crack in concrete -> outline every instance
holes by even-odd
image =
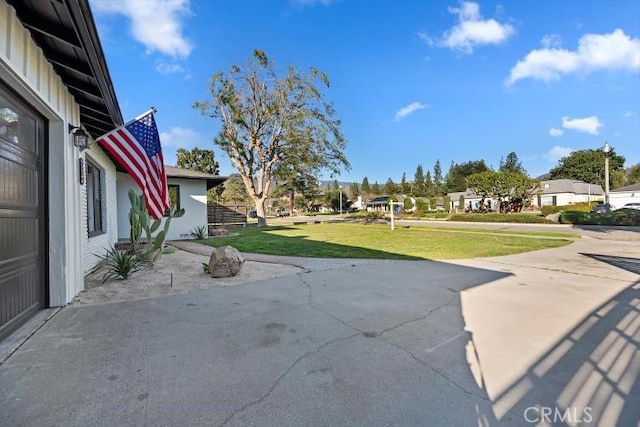
[[[313,290],[310,283],[303,279],[299,273],[298,276],[301,282],[308,290],[308,302],[310,307],[348,327],[363,334],[366,338],[373,338],[381,336],[381,335],[406,325],[424,320],[436,312],[455,303],[458,300],[455,298],[444,304],[435,307],[425,314],[416,318],[409,319],[400,323],[380,331],[365,331],[352,325],[336,316],[317,306],[313,302]]]
[[[415,356],[412,352],[405,348],[397,344],[384,341],[389,345],[395,348],[404,352],[411,357],[411,358],[431,372],[437,375],[447,382],[467,395],[480,399],[486,402],[492,406],[493,402],[487,397],[473,392],[468,390],[446,375],[440,371],[429,365],[426,361],[422,360]],[[509,410],[506,412],[520,419],[525,420],[524,416]]]
[[[428,311],[425,315],[410,319],[388,328],[381,331],[377,333],[377,336],[387,333],[406,325],[412,323],[418,322],[426,319],[436,312],[442,309],[451,306],[457,301],[457,297],[448,302],[440,305]]]
[[[313,309],[337,321],[347,327],[354,330],[360,333],[364,332],[362,330],[348,323],[334,315],[321,308],[316,306],[313,302],[313,291],[310,283],[305,280],[304,279],[301,274],[296,274],[301,282],[308,290],[308,305]]]
[[[326,347],[337,342],[350,340],[355,337],[361,336],[361,333],[357,333],[346,337],[337,338],[324,343],[314,350],[306,353],[297,358],[290,367],[286,369],[275,381],[268,391],[261,397],[237,409],[218,426],[223,427],[238,414],[245,411],[249,408],[262,402],[269,397],[274,390],[293,368],[303,360],[311,355],[319,353]]]
[[[624,282],[628,282],[627,280],[615,278],[593,274],[589,274],[577,272],[555,268],[534,266],[514,263],[503,262],[492,260],[484,259],[481,261],[485,262],[501,265],[513,267],[528,268],[538,270],[561,273],[593,278],[610,280]]]

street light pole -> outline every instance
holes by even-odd
[[[609,160],[610,154],[612,150],[608,143],[606,141],[605,144],[602,148],[605,158],[605,203],[609,205]]]

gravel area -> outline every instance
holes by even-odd
[[[212,278],[203,272],[202,263],[208,262],[209,257],[176,249],[175,253],[162,255],[152,268],[148,268],[135,273],[127,280],[112,279],[101,285],[102,273],[92,274],[85,277],[85,291],[81,292],[74,300],[72,304],[94,304],[116,302],[155,297],[179,293],[186,293],[198,290],[230,286],[291,275],[304,271],[301,267],[289,265],[251,261],[246,260],[238,276],[227,278]]]

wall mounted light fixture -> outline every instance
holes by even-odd
[[[82,130],[81,128],[73,126],[74,125],[69,124],[69,131],[73,136],[73,142],[74,146],[78,147],[81,152],[89,147],[89,135]]]

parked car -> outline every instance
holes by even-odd
[[[611,212],[611,205],[607,203],[601,203],[596,205],[592,208],[591,213],[596,214],[606,214]]]
[[[256,210],[252,210],[248,212],[250,213],[248,214],[250,218],[257,218],[257,212]]]
[[[623,206],[623,208],[629,209],[633,209],[640,210],[640,202],[631,202],[633,203],[628,203]]]

